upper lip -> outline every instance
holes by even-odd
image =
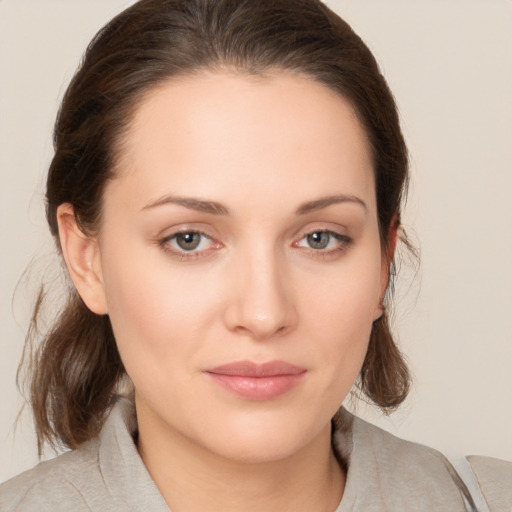
[[[267,377],[285,375],[297,375],[306,372],[306,369],[283,361],[272,361],[261,363],[250,361],[237,361],[225,364],[207,370],[207,373],[222,375],[233,376],[260,377]]]

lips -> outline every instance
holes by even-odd
[[[273,361],[261,364],[249,361],[237,361],[204,371],[213,381],[224,389],[245,399],[261,401],[274,399],[290,391],[300,383],[306,373],[306,369],[281,361]]]

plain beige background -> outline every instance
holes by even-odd
[[[327,2],[354,27],[374,52],[397,99],[411,155],[413,183],[404,219],[414,239],[421,241],[421,270],[414,281],[406,278],[399,286],[396,323],[402,349],[407,355],[414,378],[413,392],[403,408],[387,419],[371,409],[360,404],[358,412],[398,435],[438,448],[449,455],[474,453],[512,459],[512,98],[512,2],[508,0],[344,0]],[[58,103],[88,41],[102,24],[131,2],[124,0],[0,0],[0,238],[1,250],[0,283],[0,482],[38,462],[30,417],[25,411],[15,432],[14,422],[22,401],[15,387],[15,376],[29,314],[32,290],[47,269],[56,274],[52,243],[47,233],[42,202],[45,173],[51,157],[51,131]],[[32,260],[32,277],[14,293],[21,275]]]

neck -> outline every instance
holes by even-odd
[[[345,477],[332,451],[330,424],[306,446],[288,457],[282,459],[256,463],[227,459],[196,444],[176,431],[162,430],[153,424],[147,423],[139,415],[139,427],[138,450],[151,476],[165,500],[173,512],[185,512],[199,510],[204,512],[217,511],[227,512],[243,510],[248,512],[265,510],[269,512],[303,511],[332,512],[337,508],[343,493]]]

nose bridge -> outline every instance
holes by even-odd
[[[255,243],[246,248],[239,256],[234,266],[236,290],[232,303],[228,306],[227,319],[230,328],[249,335],[256,339],[267,339],[277,334],[281,334],[292,329],[296,321],[296,314],[292,291],[287,284],[287,271],[283,255],[278,252],[271,244]]]

